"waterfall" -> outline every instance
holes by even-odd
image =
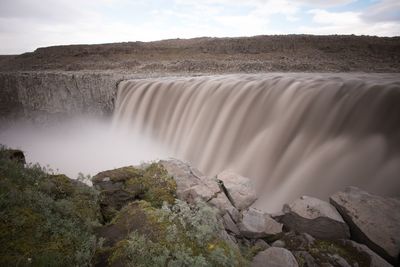
[[[267,210],[275,210],[285,202],[291,201],[301,195],[309,195],[326,199],[332,193],[349,185],[354,185],[375,193],[392,196],[400,196],[400,77],[395,74],[275,74],[207,76],[203,77],[176,77],[128,80],[119,84],[113,123],[114,129],[125,131],[140,131],[167,146],[173,155],[188,161],[208,175],[214,175],[225,169],[231,169],[254,180],[260,198],[254,206]]]

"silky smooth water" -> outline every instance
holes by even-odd
[[[277,210],[285,203],[303,194],[324,198],[348,185],[354,185],[379,194],[394,196],[400,196],[400,78],[398,74],[286,74],[244,75],[231,75],[187,78],[175,77],[123,81],[119,85],[113,124],[114,131],[126,133],[139,132],[166,147],[170,154],[188,161],[208,175],[214,175],[225,169],[231,169],[252,179],[258,188],[259,199],[255,206],[268,210]]]

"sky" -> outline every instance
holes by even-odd
[[[400,36],[400,0],[205,0],[0,0],[0,54],[17,54],[34,51],[36,48],[54,45],[103,43],[137,41],[150,41],[175,38],[212,37],[231,37],[278,34],[344,34],[394,36]]]

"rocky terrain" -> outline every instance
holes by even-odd
[[[400,199],[382,197],[351,187],[332,195],[329,202],[305,196],[283,206],[281,213],[271,214],[251,207],[257,197],[250,179],[227,170],[215,176],[206,176],[186,162],[173,159],[101,172],[90,179],[82,176],[79,180],[72,180],[64,175],[55,174],[41,166],[26,164],[22,151],[8,149],[1,147],[0,155],[0,266],[262,266],[377,266],[400,266]],[[113,111],[119,82],[126,79],[151,77],[232,73],[287,72],[377,72],[400,73],[400,37],[384,38],[364,36],[322,36],[290,35],[286,36],[260,36],[249,38],[206,38],[96,45],[80,45],[39,48],[35,52],[12,56],[0,56],[0,121],[20,118],[41,121],[85,114],[108,116]]]
[[[354,187],[350,187],[331,196],[330,203],[315,198],[304,196],[284,206],[281,213],[271,214],[250,207],[257,198],[251,180],[226,170],[214,177],[205,176],[187,163],[173,159],[101,172],[91,179],[94,186],[90,187],[79,181],[74,181],[63,175],[51,175],[36,166],[24,166],[24,156],[19,150],[0,150],[0,203],[2,207],[0,264],[6,266],[18,262],[20,266],[40,266],[57,256],[59,266],[217,266],[377,266],[399,266],[400,240],[400,200],[373,195]]]
[[[135,42],[93,45],[75,45],[40,48],[33,52],[15,56],[3,56],[0,60],[0,71],[62,70],[66,71],[87,70],[112,70],[125,71],[133,73],[223,73],[281,71],[304,72],[345,72],[349,71],[364,72],[400,72],[400,37],[389,38],[351,35],[346,36],[276,35],[274,36],[261,36],[241,38],[209,38],[179,39],[150,42]]]

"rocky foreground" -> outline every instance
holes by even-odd
[[[0,203],[1,207],[0,226],[0,266],[176,266],[287,266],[399,266],[400,240],[400,200],[372,195],[358,188],[350,187],[331,196],[330,203],[311,197],[304,196],[284,206],[279,214],[269,214],[251,207],[257,197],[250,180],[230,171],[225,171],[214,177],[205,176],[187,163],[174,159],[133,167],[132,166],[101,172],[92,178],[93,188],[62,175],[49,174],[39,167],[25,164],[23,154],[19,151],[2,149],[0,155]]]

